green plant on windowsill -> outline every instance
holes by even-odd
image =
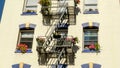
[[[97,53],[100,52],[100,45],[97,43],[95,43],[95,49]]]

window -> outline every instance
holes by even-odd
[[[84,14],[98,14],[99,13],[97,7],[97,1],[99,0],[85,0],[84,3]]]
[[[0,0],[0,21],[1,21],[3,9],[4,8],[4,4],[5,0]]]
[[[37,6],[38,0],[25,0],[24,3],[23,10],[23,14],[21,15],[36,15],[37,10]]]
[[[81,65],[82,68],[101,68],[101,65],[100,64],[92,63],[91,62],[86,64]]]
[[[34,35],[34,31],[35,25],[33,24],[29,24],[29,27],[26,27],[27,24],[22,24],[21,23],[20,28],[18,39],[16,50],[16,53],[22,53],[22,49],[21,51],[20,46],[25,45],[24,47],[27,47],[25,51],[27,53],[31,53],[32,46]],[[19,48],[18,49],[18,47],[19,47]]]
[[[19,44],[21,43],[26,44],[27,44],[29,49],[33,48],[32,47],[33,38],[34,30],[30,29],[29,30],[23,29],[25,30],[20,30],[20,32],[19,39],[20,37]]]
[[[99,51],[98,48],[98,32],[99,28],[98,25],[100,24],[96,23],[91,23],[94,25],[90,26],[89,27],[89,23],[84,23],[83,26],[83,33],[84,43],[83,50],[84,48],[83,52],[98,52]],[[88,24],[88,25],[87,26],[87,24]]]

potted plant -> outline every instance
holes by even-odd
[[[20,50],[22,54],[23,53],[26,53],[27,49],[28,51],[28,46],[25,44],[19,43],[21,44],[17,45],[17,50]]]
[[[41,9],[41,13],[44,15],[48,15],[49,14],[49,10],[51,9],[47,8],[51,5],[51,1],[49,0],[40,0],[39,3],[42,7]],[[43,8],[43,6],[44,6],[44,7]]]
[[[75,44],[79,42],[78,37],[74,37],[72,41],[74,45]]]
[[[95,48],[96,52],[100,52],[100,45],[97,43],[95,43]]]
[[[75,6],[78,6],[76,5],[80,3],[80,0],[75,0]]]
[[[38,3],[43,6],[50,6],[51,5],[51,1],[49,0],[40,0]]]
[[[64,42],[65,45],[69,45],[72,44],[73,38],[66,38]]]
[[[45,40],[45,38],[36,38],[36,40],[39,46],[40,44],[42,46],[44,44]]]

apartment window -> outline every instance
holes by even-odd
[[[98,7],[97,9],[98,2],[97,1],[99,0],[84,0],[84,12],[82,13],[87,14],[98,14],[99,12],[98,11]]]
[[[92,63],[91,62],[86,64],[81,65],[82,68],[101,68],[101,65],[100,64]]]
[[[36,15],[37,13],[37,8],[38,0],[24,0],[23,12],[22,15]]]
[[[34,31],[35,25],[33,24],[28,24],[30,25],[26,27],[27,24],[21,24],[20,27],[18,38],[17,46],[16,49],[16,53],[22,53],[22,52],[18,47],[21,45],[25,45],[27,48],[26,52],[29,53],[33,52],[31,51],[33,42],[34,35]]]
[[[90,27],[89,23],[84,23],[83,26],[83,37],[84,39],[83,43],[84,41],[83,52],[98,52],[99,51],[98,48],[99,47],[98,40],[98,34],[99,26],[98,28],[99,24],[98,23],[94,23],[94,21]]]
[[[0,0],[0,21],[1,21],[3,9],[4,7],[5,0]]]

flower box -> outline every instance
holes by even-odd
[[[25,43],[21,43],[17,45],[17,50],[21,52],[22,53],[26,53],[28,49],[28,45],[24,44]]]

